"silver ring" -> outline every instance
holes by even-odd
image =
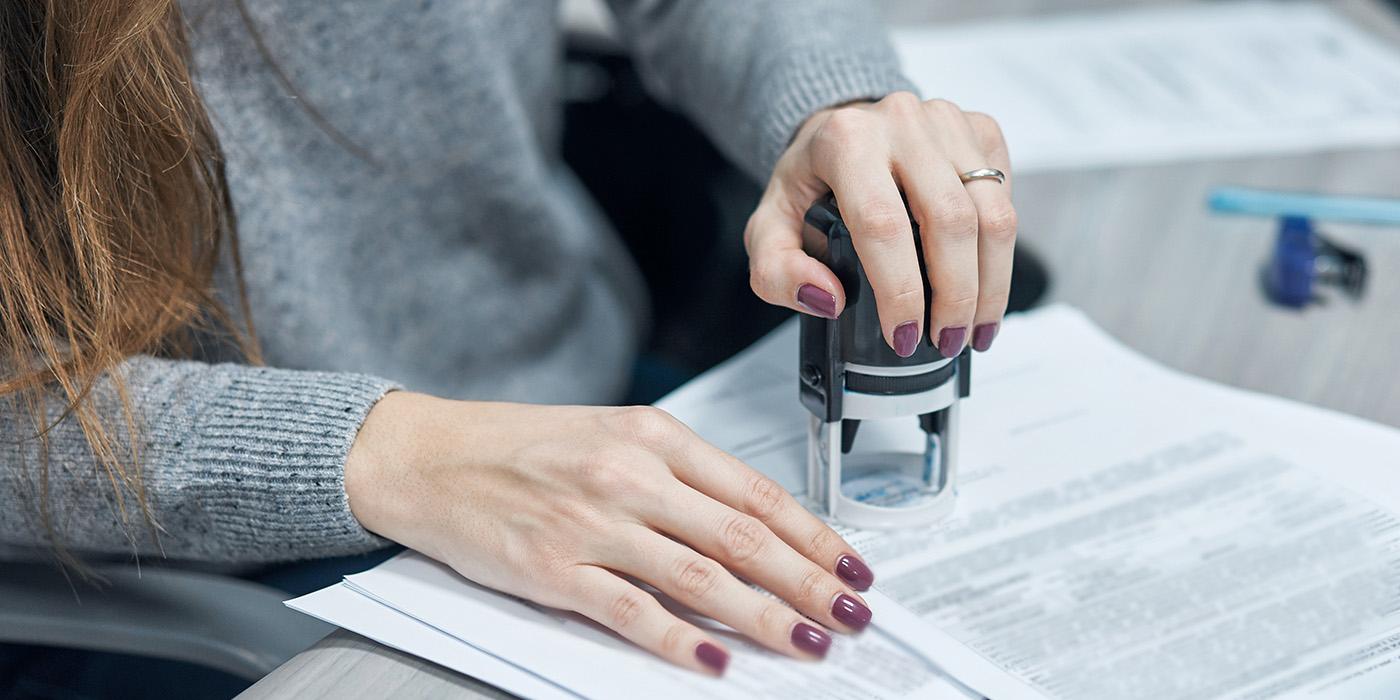
[[[1003,172],[997,169],[991,168],[981,168],[962,173],[959,178],[964,184],[975,180],[994,179],[1000,184],[1004,184],[1005,180],[1005,176]]]

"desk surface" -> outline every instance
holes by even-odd
[[[1320,405],[1400,427],[1400,229],[1325,225],[1325,231],[1366,251],[1372,278],[1366,297],[1358,303],[1343,301],[1297,313],[1269,306],[1259,292],[1256,272],[1272,246],[1275,224],[1272,220],[1213,216],[1203,206],[1208,187],[1225,184],[1363,194],[1400,193],[1400,148],[1374,152],[1348,152],[1027,175],[1016,181],[1015,198],[1022,225],[1021,244],[1044,256],[1055,273],[1050,299],[1077,305],[1113,335],[1164,364],[1217,381]],[[344,631],[337,631],[280,667],[241,698],[443,697],[510,698],[489,686]],[[932,20],[967,12],[968,3],[928,3],[924,0],[884,0],[894,20]],[[1374,28],[1400,42],[1400,22],[1369,0],[1351,0],[1339,4]],[[1043,0],[999,0],[979,5],[979,11],[1002,13],[1046,6]],[[1088,0],[1076,6],[1105,5]]]

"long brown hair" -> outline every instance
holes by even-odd
[[[0,438],[39,440],[40,464],[23,466],[38,499],[38,518],[61,562],[76,563],[65,548],[50,505],[48,433],[56,421],[46,410],[57,398],[65,408],[60,419],[80,424],[93,456],[95,480],[114,491],[118,513],[136,512],[156,532],[142,484],[138,436],[141,426],[119,369],[125,358],[142,353],[177,355],[186,352],[195,328],[231,336],[250,362],[259,360],[240,281],[238,293],[242,322],[234,323],[214,293],[214,273],[224,255],[241,281],[234,221],[217,138],[192,82],[186,29],[175,0],[3,0],[0,4],[0,400],[0,409],[26,411],[33,419],[33,434]],[[99,385],[119,402],[119,412],[99,412],[91,397]]]

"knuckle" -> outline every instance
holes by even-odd
[[[545,606],[574,611],[584,615],[590,612],[585,604],[589,591],[578,583],[571,572],[558,571],[538,573],[532,572],[530,576],[523,577],[521,582],[515,593],[523,598]],[[598,622],[606,624],[606,620],[599,619]]]
[[[645,477],[646,462],[636,449],[617,446],[608,446],[596,449],[582,457],[579,463],[579,474],[583,487],[596,494],[619,495],[635,495],[645,491],[648,481]]]
[[[785,635],[792,619],[792,614],[789,608],[774,604],[766,604],[759,611],[755,619],[756,628],[764,635],[772,637],[779,637]]]
[[[679,591],[693,600],[704,598],[712,591],[719,580],[719,573],[717,565],[704,559],[692,558],[678,564],[675,576],[675,584]]]
[[[826,555],[833,555],[843,544],[838,536],[828,528],[823,526],[814,533],[809,542],[809,551],[815,556],[823,560],[830,558]]]
[[[639,590],[622,592],[614,598],[608,607],[608,619],[613,629],[621,631],[633,624],[641,615],[644,610],[645,603],[642,599],[643,593]]]
[[[860,142],[867,137],[869,126],[868,116],[861,110],[847,108],[833,111],[813,134],[814,143],[824,147],[844,148]]]
[[[663,445],[673,439],[676,434],[677,422],[669,413],[651,406],[633,406],[623,409],[621,421],[626,432],[635,444],[648,447]]]
[[[963,318],[971,316],[977,305],[976,289],[964,291],[960,290],[946,294],[935,302],[936,308],[935,315],[945,319]],[[946,325],[955,325],[950,322]]]
[[[993,241],[1002,243],[1014,240],[1018,226],[1018,221],[1015,209],[1009,205],[988,207],[985,211],[979,212],[979,235],[984,236]]]
[[[528,571],[532,571],[535,575],[528,577],[531,581],[550,588],[567,587],[574,578],[577,565],[577,556],[574,548],[555,539],[545,539],[526,552],[522,552],[522,568]]]
[[[902,281],[895,290],[886,297],[889,308],[900,308],[911,307],[922,308],[924,297],[921,281],[917,278]]]
[[[977,233],[977,213],[974,206],[966,196],[959,194],[955,195],[944,195],[937,200],[929,214],[929,218],[933,225],[934,232],[939,235],[960,238],[975,238]]]
[[[979,299],[977,305],[977,315],[980,316],[989,313],[994,317],[999,317],[1004,314],[1006,308],[1009,300],[1007,291],[1003,289],[1004,290],[992,293],[983,293]]]
[[[762,297],[766,293],[780,284],[779,276],[773,266],[755,258],[751,258],[749,271],[750,275],[750,285],[753,291]]]
[[[908,213],[903,206],[882,200],[864,202],[857,207],[860,220],[864,225],[866,238],[878,243],[891,243],[900,241],[910,236]]]
[[[788,494],[784,488],[771,478],[757,474],[752,479],[747,490],[746,511],[761,521],[769,521],[778,514],[786,503]]]
[[[747,218],[742,238],[746,250],[751,250],[753,245],[753,238],[757,230],[758,226],[757,222],[758,212],[756,211]]]
[[[889,94],[878,102],[880,105],[888,108],[896,112],[902,113],[913,112],[919,108],[922,104],[919,98],[909,91],[898,91]]]
[[[981,112],[969,112],[965,115],[981,143],[980,144],[984,150],[992,150],[1004,147],[1005,143],[1002,129],[997,121],[989,115]]]
[[[991,116],[985,113],[977,111],[970,111],[965,113],[965,116],[976,131],[1000,135],[1001,129],[999,123]]]
[[[814,568],[803,574],[796,592],[797,599],[791,602],[798,604],[809,603],[814,605],[825,598],[824,594],[829,586],[826,573]]]
[[[659,651],[664,656],[672,656],[684,648],[684,643],[689,636],[689,631],[686,625],[680,622],[674,622],[668,626],[659,643]]]
[[[761,551],[763,544],[764,526],[754,517],[740,514],[736,514],[727,519],[721,529],[721,544],[726,557],[730,562],[741,563],[753,558]]]
[[[585,483],[593,486],[605,488],[613,486],[622,478],[624,470],[620,463],[621,456],[617,450],[607,449],[601,449],[585,455],[580,462],[580,475]]]
[[[963,115],[963,111],[958,105],[949,100],[941,98],[935,98],[924,103],[925,107],[932,113],[939,116]]]

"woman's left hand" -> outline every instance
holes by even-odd
[[[976,350],[985,350],[994,338],[1007,304],[1017,223],[1010,196],[1010,167],[1006,145],[996,122],[985,114],[964,111],[944,100],[921,101],[911,93],[895,93],[875,103],[855,103],[818,112],[806,121],[778,163],[761,202],[749,220],[745,236],[754,291],[766,302],[833,319],[845,306],[845,293],[833,272],[803,251],[801,235],[806,208],[829,191],[834,193],[872,287],[886,342],[901,356],[910,355],[925,332],[945,356],[954,357],[969,341]],[[932,309],[925,309],[922,282],[908,214],[919,224],[928,276],[933,292]],[[959,174],[983,168],[1001,169],[1008,181],[978,180],[963,184]],[[908,211],[901,199],[901,190],[908,199]]]

